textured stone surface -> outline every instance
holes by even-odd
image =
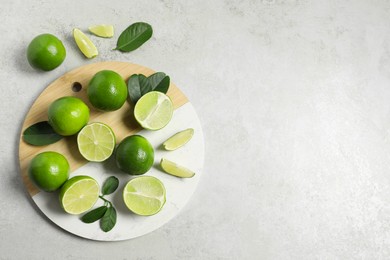
[[[0,123],[1,202],[0,209],[1,259],[296,259],[390,259],[390,2],[383,0],[367,1],[363,0],[327,1],[304,0],[220,1],[43,1],[7,1],[1,5],[0,78],[2,85]],[[94,242],[76,237],[58,228],[44,217],[34,205],[23,187],[18,168],[18,139],[23,118],[36,97],[50,82],[71,69],[91,62],[104,60],[117,60],[138,63],[169,74],[173,80],[187,95],[198,112],[205,135],[206,153],[204,173],[194,197],[177,218],[153,233],[133,240],[111,243]],[[30,68],[25,57],[26,46],[35,35],[46,32],[53,33],[63,40],[68,52],[65,62],[57,69],[48,73],[38,72]],[[109,23],[116,27],[116,37],[109,39],[93,38],[101,52],[94,61],[83,59],[72,39],[71,31],[75,26],[85,30],[89,25]],[[140,49],[128,54],[111,51],[120,32],[135,21],[148,21],[154,28],[154,37]]]

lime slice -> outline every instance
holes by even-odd
[[[114,150],[116,142],[116,139],[113,131],[108,125],[101,123],[95,123],[87,124],[78,134],[77,139],[78,148],[80,152],[83,157],[89,161],[98,162],[104,161],[110,157]]]
[[[87,211],[93,207],[97,200],[99,196],[99,186],[96,180],[88,176],[75,176],[65,182],[61,189],[59,194],[60,202],[63,208],[67,213],[72,214],[80,214]]]
[[[73,35],[77,45],[82,53],[88,58],[93,58],[97,56],[98,55],[98,51],[96,47],[93,43],[83,32],[76,28],[74,29],[73,30]]]
[[[183,178],[190,178],[194,176],[195,174],[195,173],[186,168],[175,163],[166,159],[162,158],[160,162],[160,165],[163,170],[167,173],[171,175]]]
[[[166,199],[166,193],[165,188],[162,182],[158,179],[154,177],[150,176],[143,176],[132,179],[128,182],[125,187],[123,193],[123,198],[126,205],[130,210],[136,214],[146,216],[153,215],[159,212],[165,203]]]
[[[152,91],[142,96],[138,101],[135,106],[134,111],[134,115],[136,119],[141,126],[146,129],[153,130],[158,130],[164,127],[168,124],[172,117],[173,111],[173,105],[171,100],[168,96],[161,92],[156,91]]]
[[[97,36],[106,38],[110,38],[113,37],[114,33],[114,29],[112,25],[107,25],[104,24],[100,25],[92,26],[88,28],[90,32]]]
[[[181,147],[187,143],[192,137],[194,133],[194,129],[190,128],[179,132],[172,136],[163,143],[163,147],[167,150],[171,150],[169,151],[175,150]]]

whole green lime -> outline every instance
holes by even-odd
[[[117,73],[113,71],[109,70],[104,70],[95,74],[89,83],[87,90],[89,100],[94,107],[100,110],[107,111],[113,111],[117,110],[122,107],[126,100],[128,92],[126,84],[123,78]]]
[[[66,158],[61,154],[56,152],[50,151],[46,151],[48,152],[43,152],[35,156],[32,160],[29,166],[28,173],[29,171],[29,176],[33,183],[39,188],[45,191],[50,192],[54,191],[60,188],[63,184],[68,179],[69,175],[69,164]]]
[[[66,97],[62,97],[54,101],[49,107],[48,111],[48,115],[49,123],[58,134],[65,136],[73,135],[80,131],[88,122],[89,118],[89,109],[87,105],[80,99],[75,97],[67,96]]]
[[[152,166],[154,162],[154,150],[152,146],[149,141],[145,138],[139,135],[133,135],[127,137],[118,145],[115,156],[117,166],[123,171],[131,175],[141,175],[147,172]]]
[[[66,56],[66,50],[62,42],[55,36],[51,34],[42,34],[35,37],[28,46],[27,51],[27,58],[29,63],[32,67],[46,71],[52,70],[58,67],[64,60]]]

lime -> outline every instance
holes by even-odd
[[[164,127],[168,124],[172,117],[173,111],[173,105],[171,100],[168,96],[161,92],[157,91],[151,91],[141,97],[136,104],[134,110],[134,114],[136,119],[141,126],[146,129],[153,130],[158,130]]]
[[[61,154],[56,152],[50,151],[46,151],[48,152],[43,152],[35,156],[32,160],[29,166],[28,173],[29,171],[29,176],[33,183],[39,188],[45,191],[50,192],[59,189],[68,178],[69,176],[69,164],[66,158]]]
[[[190,128],[179,132],[172,136],[163,143],[163,147],[167,150],[175,150],[181,147],[187,143],[192,137],[194,133],[194,129]]]
[[[89,109],[87,105],[80,99],[75,97],[67,96],[68,97],[63,97],[56,100],[50,105],[48,111],[48,115],[49,123],[58,134],[65,136],[76,134],[80,129],[86,125],[89,119]]]
[[[96,180],[88,176],[84,176],[80,175],[71,178],[65,182],[60,191],[59,197],[61,205],[66,212],[70,214],[80,214],[87,211],[93,207],[97,200],[99,196],[99,185]]]
[[[165,188],[162,182],[158,179],[154,177],[150,176],[143,176],[132,179],[128,182],[125,187],[123,193],[123,198],[126,205],[131,211],[139,215],[149,216],[158,213],[162,208],[166,201],[166,193]]]
[[[115,157],[117,166],[123,171],[131,175],[140,175],[146,173],[152,166],[154,162],[154,150],[152,146],[147,139],[139,135],[133,135],[127,137],[119,144],[117,148]]]
[[[96,123],[98,122],[89,124],[82,128],[80,132],[78,133],[77,142],[79,150],[83,157],[89,161],[100,162],[105,160],[109,158],[113,152],[115,147],[116,141],[114,133],[111,128],[107,125],[103,123]]]
[[[100,110],[107,111],[113,111],[117,110],[122,107],[125,102],[127,98],[128,91],[127,90],[127,86],[123,78],[117,73],[113,71],[109,70],[104,70],[95,74],[89,83],[87,90],[89,100],[94,107]]]
[[[32,67],[46,71],[50,71],[58,67],[64,60],[66,56],[66,50],[62,42],[55,36],[51,34],[42,34],[35,37],[28,46],[27,51],[27,58],[29,63]]]
[[[186,168],[175,163],[166,159],[162,158],[160,162],[160,165],[163,170],[167,173],[171,175],[183,178],[190,178],[194,176],[195,174],[195,173]]]
[[[93,58],[97,56],[98,55],[98,51],[96,47],[93,43],[83,32],[76,28],[74,29],[73,30],[73,36],[77,45],[82,53],[88,58]]]
[[[88,27],[89,31],[97,36],[103,37],[105,38],[109,38],[113,37],[114,33],[114,28],[112,25],[108,25],[102,24],[103,25],[99,25]]]

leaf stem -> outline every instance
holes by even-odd
[[[103,197],[104,196],[99,195],[99,198],[102,199],[102,200],[110,205],[110,207],[112,207],[112,203]]]

